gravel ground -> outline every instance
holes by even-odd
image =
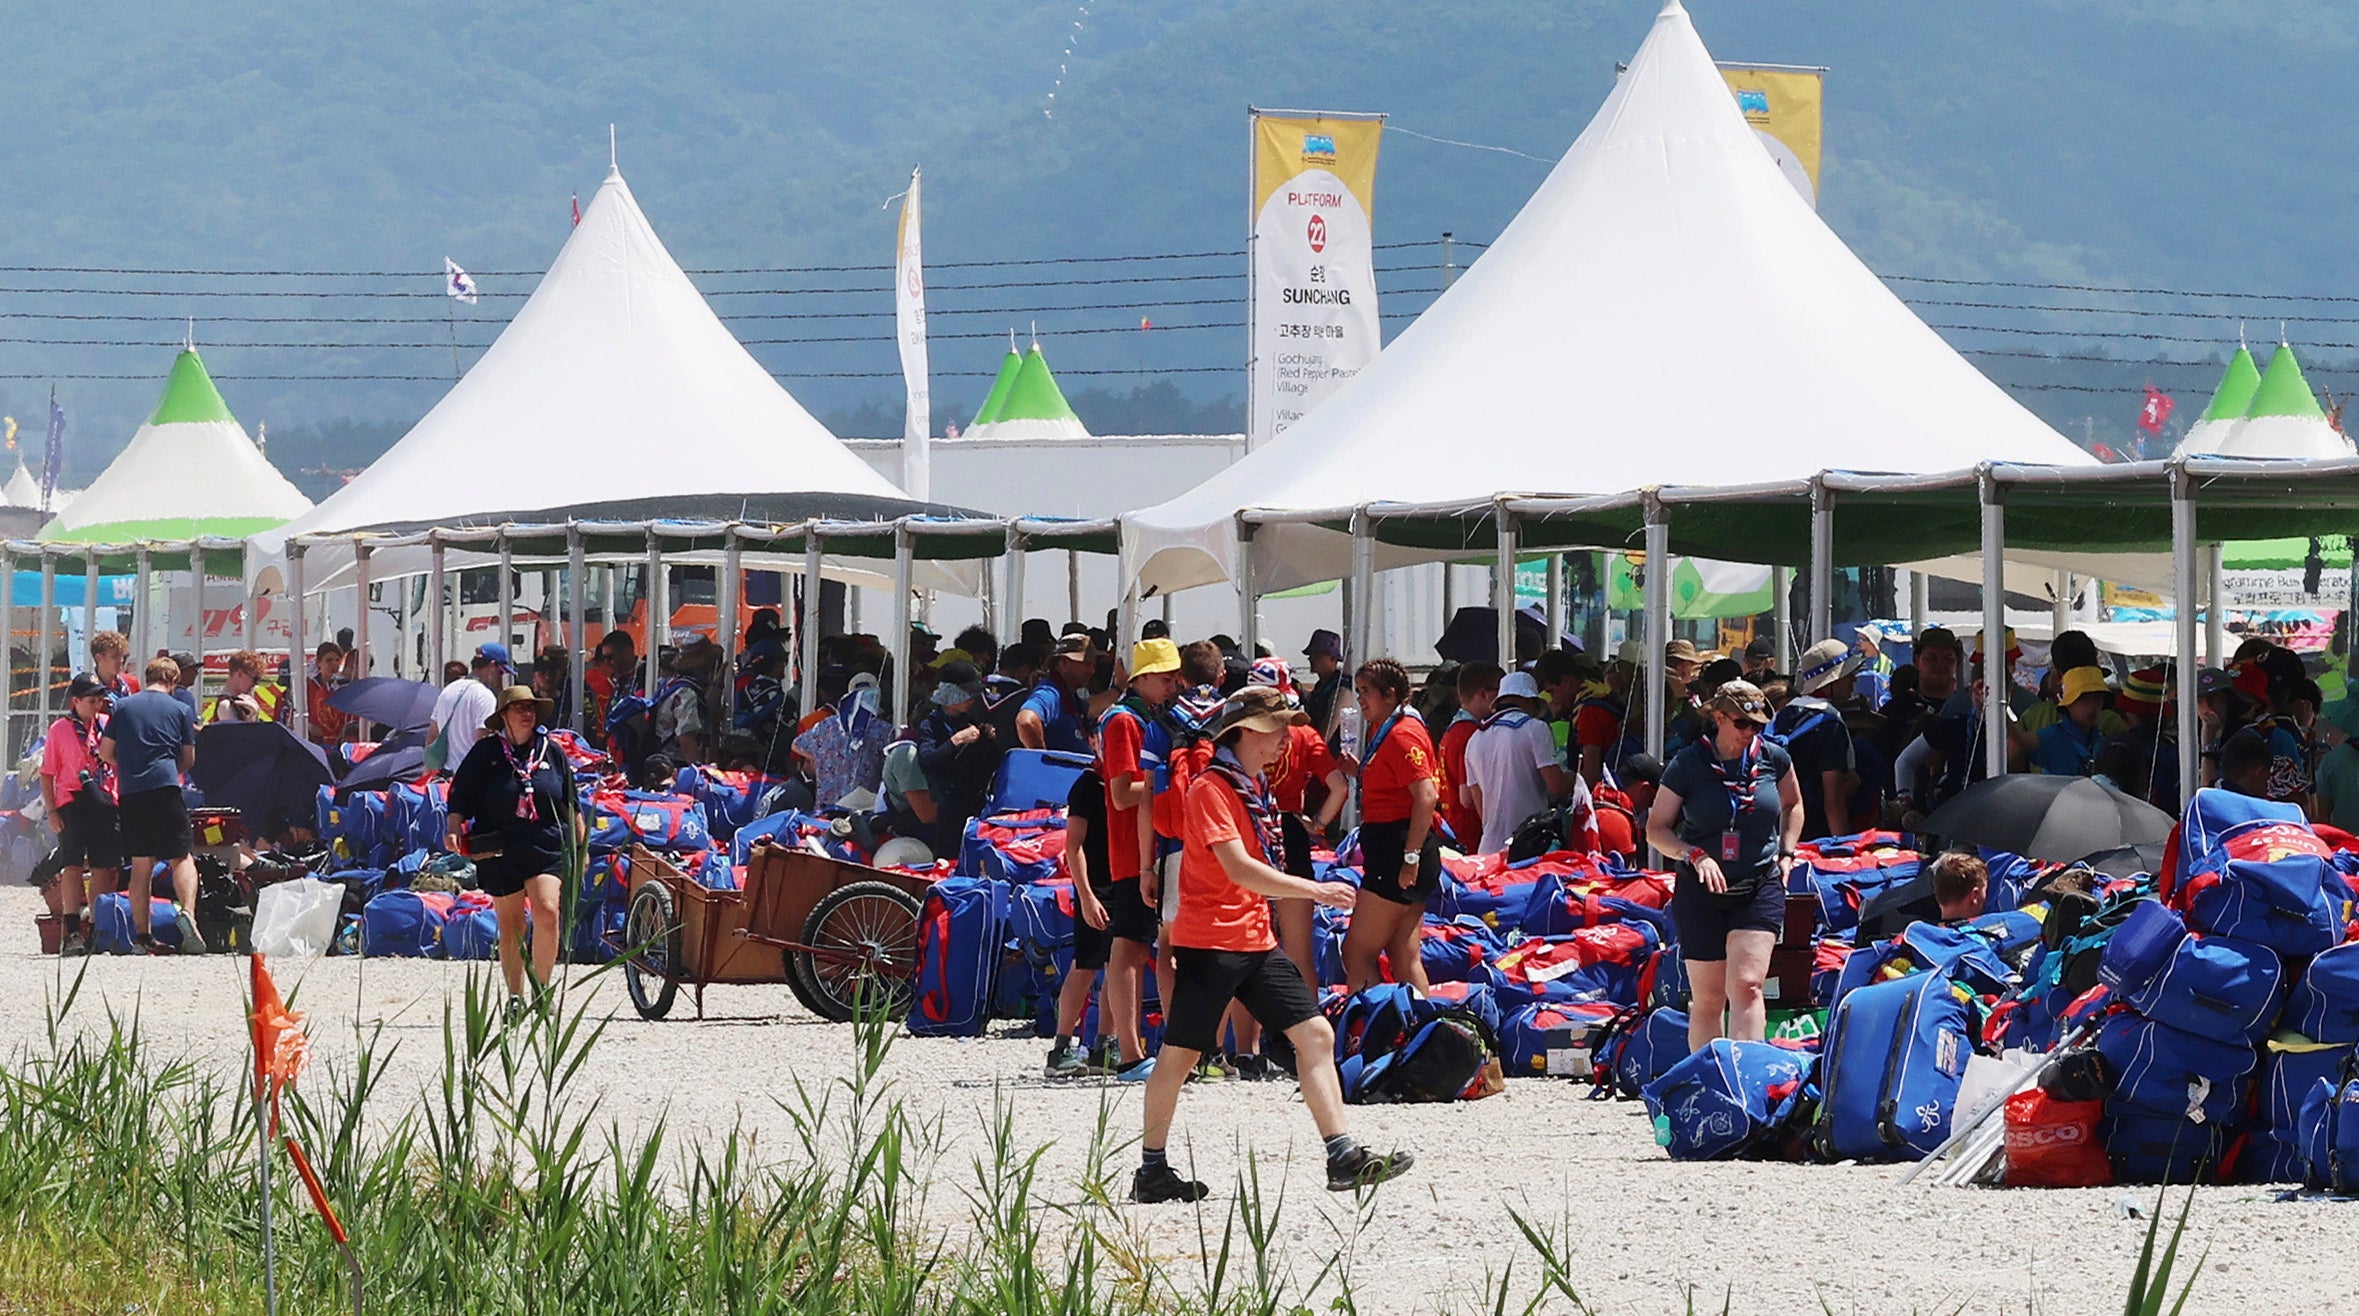
[[[2153,1190],[2007,1191],[1896,1186],[1898,1168],[1739,1164],[1674,1165],[1655,1147],[1637,1103],[1584,1101],[1585,1084],[1517,1079],[1502,1097],[1456,1106],[1355,1109],[1355,1132],[1377,1146],[1414,1148],[1421,1163],[1360,1210],[1325,1191],[1317,1137],[1289,1084],[1193,1085],[1183,1102],[1172,1155],[1217,1190],[1202,1221],[1189,1207],[1121,1208],[1122,1224],[1145,1256],[1183,1276],[1195,1271],[1217,1238],[1243,1164],[1254,1162],[1266,1197],[1285,1194],[1277,1230],[1284,1262],[1304,1277],[1340,1257],[1364,1310],[1463,1310],[1511,1262],[1523,1288],[1536,1264],[1507,1215],[1512,1206],[1544,1228],[1570,1228],[1578,1290],[1595,1311],[1648,1314],[1731,1305],[1736,1312],[2117,1312],[2146,1226],[2117,1209],[2125,1194],[2150,1210]],[[591,1071],[607,1112],[629,1125],[663,1115],[680,1134],[742,1126],[763,1146],[790,1148],[793,1127],[774,1099],[851,1070],[853,1030],[804,1015],[782,987],[714,987],[700,1022],[686,993],[665,1023],[639,1021],[612,974],[597,979],[590,1002],[612,1018]],[[1115,1138],[1135,1139],[1139,1094],[1123,1086],[1040,1082],[1045,1043],[1026,1036],[971,1040],[909,1038],[896,1042],[886,1073],[915,1109],[938,1113],[943,1133],[928,1210],[943,1228],[960,1228],[996,1099],[1011,1103],[1020,1147],[1045,1149],[1037,1190],[1047,1202],[1080,1202],[1102,1102]],[[2359,1223],[2358,1205],[2241,1186],[2199,1191],[2189,1250],[2210,1252],[2190,1310],[2285,1313],[2359,1310],[2359,1274],[2342,1234]],[[280,968],[282,988],[298,982],[317,1057],[328,1064],[351,1055],[355,1011],[401,1041],[382,1092],[399,1101],[433,1081],[443,1006],[472,966],[419,961],[332,959]],[[233,1072],[241,1061],[238,959],[101,958],[90,963],[82,1020],[96,1019],[94,995],[121,1010],[137,1004],[156,1031]],[[44,996],[57,990],[61,963],[32,953],[33,891],[1,890],[0,995],[16,1004],[0,1020],[0,1055],[41,1044]],[[1126,1144],[1109,1155],[1110,1177],[1125,1185],[1135,1154]]]

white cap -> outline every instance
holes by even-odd
[[[1537,699],[1540,693],[1534,677],[1530,673],[1520,670],[1503,675],[1498,691],[1499,698],[1516,698]]]

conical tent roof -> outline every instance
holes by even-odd
[[[886,517],[924,510],[821,426],[730,334],[655,234],[618,170],[611,172],[536,289],[494,343],[442,400],[388,452],[283,534],[594,518],[709,517],[789,522],[811,516]],[[266,549],[278,550],[284,535],[265,539]]]
[[[40,501],[40,490],[38,481],[31,476],[21,453],[17,458],[14,472],[0,489],[0,501],[9,506],[24,508],[38,508]]]
[[[193,346],[178,354],[155,410],[106,470],[40,530],[41,540],[74,542],[184,541],[200,537],[244,537],[272,529],[312,508],[309,500],[274,468],[231,413]],[[38,489],[27,474],[32,504],[38,504]]]
[[[2332,426],[2311,390],[2292,349],[2281,342],[2261,377],[2242,416],[2214,450],[2219,456],[2258,458],[2320,458],[2352,456],[2354,449],[2351,441]]]
[[[1002,362],[992,386],[974,418],[969,430],[985,425],[998,418],[1008,392],[1020,371],[1023,357],[1013,346],[1011,336],[1011,345]]]
[[[1283,434],[1183,496],[1124,517],[1126,547],[1139,585],[1167,591],[1233,579],[1239,509],[1322,511],[1375,502],[1481,502],[1499,493],[1620,494],[1653,486],[1799,480],[1823,470],[1946,472],[1989,461],[2090,465],[2094,460],[1983,377],[1893,295],[1794,191],[1744,118],[1683,8],[1667,4],[1597,115],[1512,223],[1462,277],[1359,374]],[[1350,538],[1327,524],[1263,524],[1253,539],[1258,584],[1267,590],[1345,575]],[[1428,560],[1437,550],[1381,545],[1378,567]]]
[[[1072,410],[1050,370],[1037,340],[1031,344],[993,415],[970,431],[970,437],[1017,439],[1068,439],[1089,437],[1088,431]]]
[[[2174,451],[2177,456],[2214,454],[2248,408],[2260,381],[2259,371],[2247,347],[2240,343],[2206,409],[2183,437]]]

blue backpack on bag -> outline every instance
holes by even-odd
[[[1659,1136],[1674,1161],[1732,1159],[1762,1146],[1781,1133],[1800,1102],[1812,1065],[1808,1056],[1766,1043],[1718,1038],[1678,1062],[1641,1091],[1649,1112],[1660,1121]]]
[[[1010,890],[1005,882],[974,878],[952,878],[933,885],[920,909],[917,990],[905,1022],[909,1033],[922,1036],[980,1036],[992,1013],[1008,934]]]
[[[1898,964],[1912,973],[1932,972],[1960,981],[1976,996],[2002,995],[2014,985],[2015,975],[1995,947],[1990,936],[1971,930],[1918,922],[1909,926],[1899,937],[1853,949],[1846,958],[1828,1002],[1830,1014],[1851,991],[1877,982],[1888,966]]]
[[[2289,994],[2283,1017],[2284,1025],[2315,1041],[2345,1044],[2359,1043],[2359,942],[2329,948],[2312,959],[2302,977]]]
[[[2222,1042],[2255,1045],[2270,1031],[2279,1013],[2284,974],[2282,962],[2270,948],[2226,937],[2189,934],[2178,914],[2156,900],[2140,903],[2106,945],[2098,979],[2133,1009],[2149,1018],[2169,1020],[2174,1027]]]
[[[2305,1184],[2341,1193],[2359,1193],[2359,1078],[2354,1078],[2352,1067],[2347,1063],[2332,1077],[2318,1079],[2305,1095],[2299,1115],[2298,1135],[2306,1163]]]
[[[2115,1083],[2106,1107],[2109,1114],[2158,1116],[2181,1120],[2199,1116],[2203,1123],[2216,1126],[2230,1122],[2242,1106],[2246,1088],[2245,1078],[2258,1063],[2252,1046],[2214,1040],[2127,1012],[2108,1019],[2098,1033],[2098,1051]]]
[[[2341,943],[2350,890],[2328,861],[2317,855],[2291,854],[2273,859],[2220,857],[2216,869],[2181,878],[2180,903],[2186,908],[2188,926],[2204,932],[2257,943],[2288,955],[2313,955]]]
[[[1974,1050],[1974,1016],[1946,974],[1930,972],[1861,987],[1846,995],[1831,1014],[1823,1047],[1822,1103],[1813,1139],[1818,1155],[1831,1160],[1919,1160],[1947,1140],[1960,1081]]]

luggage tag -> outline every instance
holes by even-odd
[[[1719,859],[1722,864],[1737,862],[1741,856],[1741,841],[1739,833],[1732,829],[1721,833]]]

